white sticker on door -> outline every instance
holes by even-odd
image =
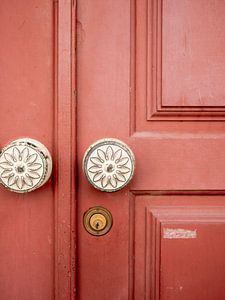
[[[190,239],[197,238],[197,231],[195,230],[178,229],[168,228],[164,228],[163,234],[163,238],[168,239]]]

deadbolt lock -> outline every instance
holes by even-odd
[[[93,235],[98,236],[100,236],[106,234],[111,229],[112,225],[112,216],[110,212],[106,209],[102,207],[94,207],[90,209],[84,214],[83,224],[84,223],[85,230],[88,232]]]

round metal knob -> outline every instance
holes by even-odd
[[[83,170],[85,175],[90,183],[97,189],[107,192],[114,192],[121,189],[127,185],[133,177],[135,166],[135,160],[134,155],[130,148],[124,143],[116,139],[109,138],[105,139],[102,139],[91,145],[84,155],[83,164]]]
[[[51,175],[52,169],[52,160],[51,155],[46,147],[38,141],[28,138],[21,139],[17,139],[2,149],[0,156],[0,180],[3,185],[10,190],[14,192],[23,193],[32,191],[42,186],[48,180]]]

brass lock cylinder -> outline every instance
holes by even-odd
[[[96,236],[100,236],[105,234],[108,233],[112,226],[112,216],[110,212],[106,209],[102,207],[95,207],[90,209],[84,214],[84,216],[83,223],[86,230],[89,233]]]

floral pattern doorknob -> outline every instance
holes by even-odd
[[[48,150],[44,145],[37,141],[33,139],[27,138],[19,139],[14,141],[8,145],[1,151],[0,158],[0,180],[2,184],[10,190],[14,192],[23,193],[32,191],[42,186],[49,178],[51,174],[52,170],[52,159],[50,154]]]
[[[84,173],[90,183],[96,188],[102,191],[109,192],[113,192],[121,189],[129,183],[133,176],[135,167],[135,160],[134,155],[130,148],[124,143],[116,139],[109,138],[107,139],[102,139],[91,145],[84,155],[83,166]]]

